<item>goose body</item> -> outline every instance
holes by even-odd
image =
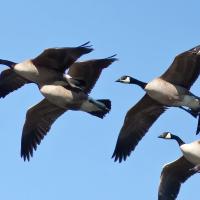
[[[168,69],[160,76],[147,83],[136,79],[130,76],[123,76],[116,81],[117,82],[129,84],[135,84],[141,87],[146,93],[127,113],[125,117],[123,125],[120,131],[114,151],[112,156],[115,160],[120,162],[128,157],[135,148],[139,142],[145,135],[153,124],[159,117],[163,113],[170,107],[178,107],[188,112],[194,117],[199,116],[200,108],[200,98],[189,91],[192,85],[197,79],[199,75],[200,71],[200,46],[197,46],[176,56],[174,60]],[[200,131],[200,117],[199,117],[196,132],[197,135]]]
[[[176,140],[179,145],[180,149],[182,152],[183,156],[172,162],[165,165],[162,170],[161,174],[159,187],[158,192],[158,200],[175,200],[177,197],[180,190],[181,184],[185,182],[188,178],[195,174],[195,173],[200,172],[200,141],[196,141],[187,144],[182,141],[178,136],[174,135],[169,132],[166,132],[159,136],[159,138],[168,139],[172,139]]]
[[[200,108],[200,99],[199,99],[193,95],[186,89],[182,87],[171,83],[160,78],[156,78],[149,82],[144,89],[149,96],[153,99],[162,104],[168,106],[178,107],[181,106],[185,106],[194,110],[199,110]]]
[[[77,92],[69,89],[67,89],[62,85],[64,85],[64,81],[63,83],[59,82],[59,85],[54,85],[56,84],[50,85],[45,85],[40,88],[40,90],[44,97],[50,101],[48,102],[50,102],[59,107],[64,109],[77,110],[81,110],[87,112],[101,112],[103,107],[105,109],[107,108],[103,105],[101,106],[97,104],[94,104],[94,99],[91,103],[91,98],[85,93],[81,91]]]

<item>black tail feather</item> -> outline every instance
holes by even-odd
[[[111,101],[108,99],[99,99],[96,101],[100,102],[106,106],[106,107],[110,112],[111,106]]]
[[[103,109],[98,111],[88,112],[90,114],[100,118],[103,119],[108,112],[109,114],[109,112],[111,108],[111,101],[108,99],[98,99],[100,100],[96,100],[99,102],[103,104],[104,104],[106,109]]]

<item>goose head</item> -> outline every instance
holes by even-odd
[[[165,132],[163,133],[159,136],[158,137],[158,138],[167,139],[171,139],[175,140],[178,144],[180,146],[186,143],[179,137],[169,132]]]
[[[173,139],[173,136],[175,136],[171,133],[169,132],[165,132],[163,133],[159,136],[158,137],[158,138],[167,139]]]
[[[147,83],[143,82],[128,75],[124,75],[122,76],[114,82],[118,82],[128,84],[135,84],[139,86],[143,89],[146,87]]]
[[[124,83],[129,84],[131,84],[131,79],[134,79],[132,77],[125,75],[116,80],[116,82]]]

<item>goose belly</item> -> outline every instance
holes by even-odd
[[[186,159],[195,165],[196,165],[200,164],[200,141],[197,142],[189,144],[185,144],[180,147],[182,152]]]
[[[59,85],[45,85],[41,87],[40,90],[44,97],[46,98],[52,103],[60,107],[68,109],[70,108],[73,109],[78,109],[78,108],[87,97],[84,93],[80,92],[78,93],[65,89],[63,86]]]
[[[156,79],[150,82],[149,82],[145,88],[145,90],[150,97],[155,100],[164,105],[174,106],[178,106],[178,105],[180,102],[181,101],[179,93],[176,87],[172,84],[168,82],[164,81],[160,79]]]

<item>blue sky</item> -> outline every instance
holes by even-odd
[[[175,108],[170,109],[156,122],[128,160],[122,164],[114,163],[111,159],[119,131],[123,123],[125,112],[143,96],[144,92],[138,86],[118,84],[113,82],[122,75],[127,74],[144,81],[148,81],[164,72],[171,63],[176,54],[200,44],[199,12],[200,2],[196,0],[186,1],[176,0],[160,1],[156,0],[148,1],[135,1],[128,0],[124,1],[104,0],[96,2],[91,0],[78,1],[68,1],[62,0],[52,1],[42,0],[28,1],[22,0],[14,1],[9,0],[1,2],[0,22],[1,26],[0,49],[0,58],[19,62],[36,56],[44,49],[50,47],[77,46],[90,40],[95,50],[79,60],[107,57],[117,52],[119,60],[104,71],[91,94],[92,98],[110,98],[112,102],[112,111],[102,120],[80,112],[67,112],[55,122],[49,134],[45,138],[30,162],[24,162],[20,157],[20,143],[22,129],[27,109],[41,100],[42,96],[35,85],[28,85],[12,93],[4,99],[0,99],[1,122],[0,131],[0,151],[1,165],[0,169],[1,185],[0,199],[30,200],[41,199],[53,200],[57,199],[88,200],[93,199],[97,200],[146,199],[157,199],[157,191],[161,169],[164,164],[172,161],[181,155],[177,145],[174,141],[166,141],[156,138],[159,134],[165,131],[170,131],[180,136],[187,142],[199,139],[195,135],[197,121],[186,113]],[[185,200],[194,199],[197,194],[196,186],[199,182],[199,174],[189,179],[182,187],[178,199]],[[193,86],[191,91],[196,95],[200,95],[198,90],[199,79]],[[0,71],[7,67],[1,66]]]

